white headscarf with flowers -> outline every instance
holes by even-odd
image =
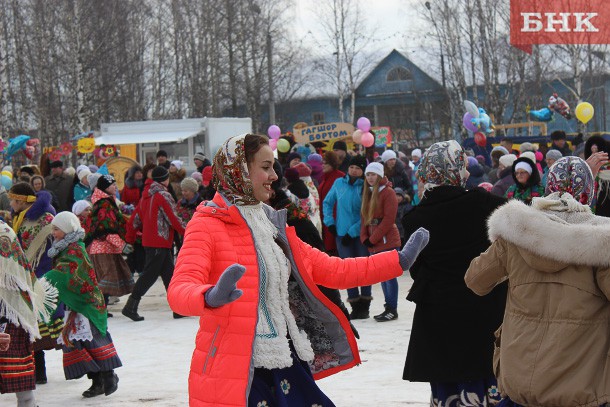
[[[424,189],[427,191],[439,186],[444,185],[459,186],[464,187],[467,180],[466,155],[460,144],[453,140],[435,143],[427,149],[418,168],[417,178],[424,183]]]

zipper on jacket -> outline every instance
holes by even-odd
[[[205,360],[202,373],[205,374],[209,359],[215,357],[217,350],[217,346],[215,346],[215,342],[220,329],[220,325],[218,325],[213,336],[212,342],[208,350],[208,353]]]

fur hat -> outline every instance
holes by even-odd
[[[202,171],[202,185],[207,188],[209,186],[212,179],[213,173],[213,167],[211,166],[206,166]]]
[[[72,213],[73,213],[78,216],[86,209],[91,207],[91,205],[88,201],[84,200],[78,200],[73,204],[72,209]]]
[[[75,232],[82,229],[80,222],[78,218],[74,213],[67,211],[63,211],[56,215],[51,222],[52,225],[55,226],[67,234],[73,232]]]
[[[396,153],[392,150],[387,150],[383,152],[381,156],[381,161],[384,163],[389,160],[394,159],[398,158],[397,157]]]
[[[383,179],[384,175],[384,168],[382,164],[377,162],[373,162],[373,163],[368,164],[364,172],[365,174],[372,173],[376,174]],[[392,150],[387,150],[390,151]]]
[[[115,178],[110,175],[101,175],[99,179],[98,178],[96,187],[102,191],[104,191],[114,183],[115,183]]]
[[[185,190],[189,190],[195,193],[199,192],[198,191],[199,185],[195,179],[189,177],[185,177],[180,184],[181,189]]]
[[[353,157],[352,158],[349,165],[352,166],[356,166],[362,169],[362,170],[364,174],[365,168],[366,170],[367,161],[365,157],[363,156],[357,155]]]
[[[175,161],[171,161],[171,165],[174,165],[179,171],[182,168],[183,164],[184,163],[180,160],[173,160]]]
[[[507,168],[511,167],[514,162],[517,158],[516,155],[512,154],[506,154],[499,158],[499,163],[505,167]]]
[[[203,162],[206,158],[204,154],[200,152],[196,152],[194,156],[194,160],[199,160]]]
[[[334,143],[332,147],[334,151],[335,150],[341,150],[347,152],[347,146],[345,142],[346,141],[339,140]]]
[[[162,182],[168,179],[169,177],[169,172],[165,167],[161,166],[156,166],[153,170],[151,176],[152,174],[152,180],[158,182]]]

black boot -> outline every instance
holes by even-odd
[[[140,321],[144,320],[144,317],[140,316],[137,312],[140,300],[137,300],[130,296],[127,302],[122,310],[122,314],[126,316],[134,321]]]
[[[361,296],[358,302],[353,305],[357,305],[355,309],[350,316],[352,320],[357,319],[367,319],[370,317],[369,313],[370,303],[373,297],[369,296]]]
[[[95,373],[88,373],[88,377],[93,381],[91,387],[82,393],[82,396],[86,398],[91,398],[99,395],[104,394],[104,383],[101,372]]]
[[[350,305],[352,309],[351,313],[349,313],[349,315],[348,319],[352,320],[353,318],[354,320],[354,315],[357,315],[359,311],[360,307],[360,297],[355,297],[357,298],[348,298],[347,301]]]
[[[118,389],[118,385],[119,379],[117,375],[111,370],[106,372],[102,372],[103,381],[104,387],[104,394],[107,396],[113,393]]]
[[[378,322],[385,322],[394,320],[398,318],[398,314],[396,309],[389,308],[386,304],[385,307],[385,311],[382,313],[373,317]]]
[[[35,380],[36,384],[46,384],[47,382],[46,370],[45,355],[43,350],[39,350],[34,352],[35,368]]]
[[[173,319],[178,319],[185,318],[186,316],[173,312]]]

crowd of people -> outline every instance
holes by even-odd
[[[597,406],[609,402],[605,363],[610,291],[607,275],[610,265],[606,243],[610,216],[608,142],[594,135],[572,152],[562,131],[551,134],[552,145],[524,143],[516,147],[508,137],[486,155],[476,155],[454,141],[438,142],[424,150],[355,152],[341,139],[326,149],[305,155],[297,147],[275,159],[266,137],[250,134],[228,138],[211,162],[201,153],[195,153],[194,170],[187,176],[187,165],[159,150],[156,163],[132,166],[124,175],[124,187],[119,191],[115,178],[92,165],[65,168],[62,161],[49,162],[47,175],[35,165],[3,169],[14,173],[12,187],[0,190],[0,248],[0,392],[16,393],[18,406],[35,406],[34,387],[46,383],[45,351],[62,350],[65,376],[68,380],[88,376],[92,385],[81,394],[86,398],[112,394],[118,387],[119,354],[109,333],[107,305],[126,297],[121,314],[136,322],[143,321],[138,304],[160,276],[175,318],[202,317],[189,380],[190,405],[334,405],[314,381],[361,363],[355,340],[361,338],[353,320],[372,318],[379,323],[396,321],[401,288],[416,306],[402,379],[430,383],[432,406],[482,405]],[[397,277],[408,271],[413,280],[412,288],[399,287]],[[371,285],[381,283],[383,302],[374,301]],[[234,390],[227,392],[216,391],[221,384]],[[339,290],[346,290],[347,308]]]

